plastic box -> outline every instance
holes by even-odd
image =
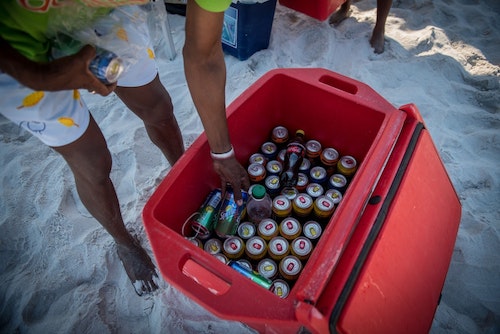
[[[335,10],[345,2],[345,0],[279,0],[280,4],[284,6],[295,10],[322,21],[326,20]]]
[[[222,45],[224,52],[236,57],[241,60],[245,60],[258,51],[268,48],[277,0],[270,0],[263,2],[249,3],[237,2],[233,2],[224,14],[224,21],[222,35]]]
[[[412,103],[396,109],[365,84],[325,69],[279,69],[270,71],[239,96],[227,109],[228,126],[238,160],[245,166],[249,157],[269,135],[272,128],[279,124],[291,129],[301,128],[326,145],[335,147],[354,156],[361,163],[342,201],[329,221],[324,233],[287,298],[282,299],[253,282],[186,240],[182,235],[183,224],[192,213],[196,212],[210,190],[220,186],[220,180],[213,170],[206,136],[202,133],[165,178],[146,204],[143,213],[143,220],[160,272],[168,282],[214,314],[224,319],[243,322],[262,333],[296,333],[304,328],[313,333],[425,333],[430,328],[451,259],[461,214],[460,202],[416,107]]]

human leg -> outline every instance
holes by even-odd
[[[385,26],[388,15],[392,4],[392,0],[377,0],[377,12],[376,23],[371,36],[370,43],[373,48],[375,53],[379,54],[384,52],[384,46]]]
[[[330,16],[329,20],[329,24],[335,26],[336,26],[349,16],[350,7],[351,3],[351,0],[346,0],[337,11]]]

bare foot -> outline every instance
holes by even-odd
[[[380,54],[384,52],[384,32],[380,33],[377,33],[374,31],[370,40],[370,43],[373,48],[374,48],[374,52],[377,54]]]
[[[150,293],[158,289],[158,285],[154,282],[158,277],[155,266],[146,252],[136,240],[132,244],[117,244],[117,253],[136,292],[140,296]]]
[[[349,16],[351,12],[350,9],[350,4],[348,0],[347,2],[343,3],[339,10],[338,10],[330,16],[329,20],[329,24],[333,26],[337,26],[338,25],[345,19]]]

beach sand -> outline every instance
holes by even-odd
[[[227,55],[227,104],[231,102],[270,69],[294,67],[321,67],[337,72],[367,84],[396,107],[409,103],[417,104],[463,205],[462,218],[448,275],[430,333],[500,333],[500,327],[500,56],[500,1],[454,0],[442,1],[420,0],[394,1],[387,21],[385,52],[379,55],[373,53],[368,41],[375,22],[376,0],[360,0],[353,3],[351,16],[335,28],[278,4],[276,9],[269,48],[258,52],[244,62]],[[0,118],[0,164],[1,168],[0,231],[0,332],[8,333],[255,333],[243,324],[218,318],[163,281],[159,291],[147,297],[137,297],[119,260],[112,239],[88,213],[78,199],[70,170],[57,154],[4,118]],[[151,254],[151,249],[142,224],[141,215],[145,203],[170,169],[166,160],[150,142],[142,124],[114,95],[105,98],[82,93],[93,115],[102,128],[113,157],[112,179],[116,187],[125,222]],[[177,57],[172,60],[167,59],[166,42],[157,34],[160,76],[171,95],[187,148],[203,130],[187,88],[183,71],[181,52],[184,41],[184,16],[168,15]]]

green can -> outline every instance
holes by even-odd
[[[237,234],[236,233],[242,217],[244,216],[245,210],[246,202],[248,198],[248,193],[242,190],[242,198],[244,203],[240,207],[236,202],[234,196],[234,192],[231,190],[226,190],[226,194],[222,205],[219,212],[219,216],[215,228],[215,232],[219,237],[224,238]]]

